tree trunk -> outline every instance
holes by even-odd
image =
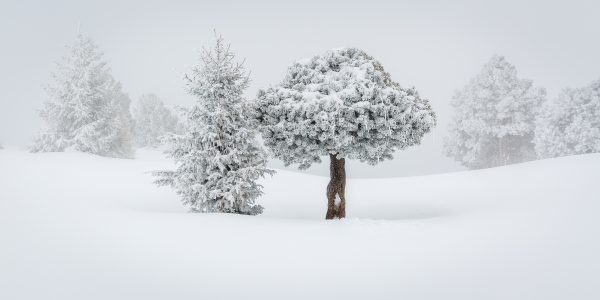
[[[330,154],[330,181],[327,188],[328,209],[326,215],[326,219],[343,218],[345,217],[345,186],[346,182],[345,163],[345,158],[337,159],[335,155]]]

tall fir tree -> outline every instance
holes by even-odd
[[[186,132],[180,135],[172,134],[166,139],[168,147],[167,154],[175,161],[177,168],[173,171],[168,170],[154,172],[158,178],[156,183],[163,186],[171,186],[182,198],[184,204],[190,206],[192,212],[217,212],[255,215],[263,212],[263,207],[256,204],[256,200],[262,193],[262,186],[257,183],[257,179],[274,172],[266,168],[267,155],[255,138],[256,133],[252,128],[243,93],[249,82],[249,78],[242,63],[235,62],[235,56],[229,49],[229,45],[225,45],[222,37],[218,36],[214,48],[202,50],[199,63],[186,78],[189,93],[198,99],[186,114]]]
[[[120,83],[115,80],[110,73],[110,68],[103,59],[103,54],[98,47],[89,37],[79,34],[74,45],[70,47],[68,53],[57,66],[58,70],[53,75],[54,82],[47,89],[49,101],[45,102],[40,114],[46,126],[45,130],[37,137],[31,151],[36,152],[54,152],[69,149],[105,156],[126,158],[133,157],[131,128],[132,124],[129,109],[130,102],[129,98],[122,90]]]
[[[545,103],[537,119],[535,134],[535,146],[539,157],[544,158],[600,152],[600,79],[584,87],[578,88],[568,88],[563,90],[558,97]]]
[[[533,86],[533,81],[518,78],[516,68],[505,60],[503,56],[494,56],[470,82],[462,89],[457,91],[451,103],[454,109],[454,115],[449,130],[449,136],[444,139],[444,146],[445,154],[471,169],[476,169],[499,166],[531,160],[536,158],[533,142],[535,123],[535,117],[538,109],[545,99],[545,89]]]

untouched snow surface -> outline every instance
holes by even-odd
[[[408,178],[362,179],[349,180],[347,186],[347,220],[325,221],[327,178],[282,171],[264,181],[265,194],[259,201],[265,208],[265,214],[256,217],[220,214],[188,214],[171,189],[155,187],[147,171],[171,167],[170,163],[154,152],[140,152],[136,160],[112,159],[78,153],[31,154],[11,148],[0,151],[0,299],[388,299],[600,299],[600,185],[598,181],[600,155],[573,156],[485,170]]]

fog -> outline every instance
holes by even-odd
[[[183,90],[183,75],[197,60],[198,51],[203,45],[212,45],[214,28],[226,39],[251,72],[252,83],[247,92],[247,98],[253,97],[258,89],[279,82],[283,77],[287,66],[295,60],[319,54],[328,49],[346,46],[362,48],[380,61],[393,78],[403,86],[415,86],[422,96],[429,99],[438,116],[438,127],[428,134],[421,145],[396,153],[395,160],[373,166],[351,161],[347,168],[349,177],[380,177],[418,175],[463,170],[460,166],[441,154],[442,142],[451,114],[449,103],[455,90],[466,84],[493,54],[503,55],[518,68],[521,78],[528,78],[547,89],[549,97],[554,97],[562,88],[582,86],[600,77],[600,2],[596,1],[455,1],[320,1],[148,1],[58,1],[4,1],[0,13],[0,83],[0,144],[25,147],[42,125],[37,113],[46,97],[43,86],[50,83],[54,63],[65,53],[65,45],[72,43],[78,31],[90,35],[100,46],[116,77],[134,101],[143,93],[155,93],[168,104],[187,106],[195,100]],[[311,167],[310,173],[327,174],[327,163]]]

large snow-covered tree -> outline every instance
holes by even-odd
[[[243,94],[248,85],[249,79],[243,64],[235,61],[235,56],[219,35],[214,48],[202,51],[199,65],[193,69],[190,75],[186,77],[189,93],[197,98],[197,102],[186,112],[186,132],[180,135],[172,134],[166,139],[168,147],[167,154],[176,161],[177,168],[173,171],[159,171],[154,173],[159,177],[157,184],[173,187],[182,198],[183,203],[190,206],[192,212],[219,212],[255,215],[261,213],[263,208],[255,203],[257,198],[262,194],[262,187],[256,180],[273,172],[266,168],[267,154],[255,138],[257,132],[253,130]]]
[[[169,133],[174,133],[179,130],[178,117],[172,110],[165,106],[161,99],[157,96],[153,94],[145,94],[140,97],[133,107],[135,142],[138,147],[156,147],[160,145],[161,138]]]
[[[456,92],[451,103],[454,109],[454,114],[449,130],[449,134],[444,141],[445,154],[471,169],[485,168],[532,160],[536,158],[533,142],[535,123],[535,117],[538,109],[545,99],[545,89],[533,86],[533,81],[518,78],[516,68],[505,60],[503,56],[493,56],[489,62],[485,64],[482,70],[463,88]]]
[[[103,54],[95,43],[88,37],[80,34],[77,38],[75,44],[69,48],[69,52],[58,65],[58,70],[53,74],[54,82],[47,89],[49,100],[45,102],[40,114],[45,123],[46,127],[36,140],[31,150],[35,152],[49,152],[62,151],[69,149],[112,157],[133,157],[131,129],[132,125],[129,109],[130,100],[122,90],[120,83],[115,80],[110,73],[110,68],[103,59]]]
[[[535,139],[535,147],[539,157],[544,158],[600,152],[600,80],[596,80],[587,86],[580,88],[568,88],[563,90],[558,97],[544,104],[536,122]]]
[[[328,51],[311,59],[298,61],[290,66],[284,79],[281,83],[260,91],[254,104],[255,117],[265,142],[275,156],[283,161],[286,165],[297,164],[303,169],[320,162],[322,156],[329,156],[331,177],[327,190],[328,208],[326,219],[345,217],[345,158],[354,159],[373,164],[392,157],[393,151],[420,143],[422,137],[436,125],[436,117],[427,100],[421,98],[415,89],[407,89],[394,82],[379,62],[363,51],[355,48],[343,48]]]

